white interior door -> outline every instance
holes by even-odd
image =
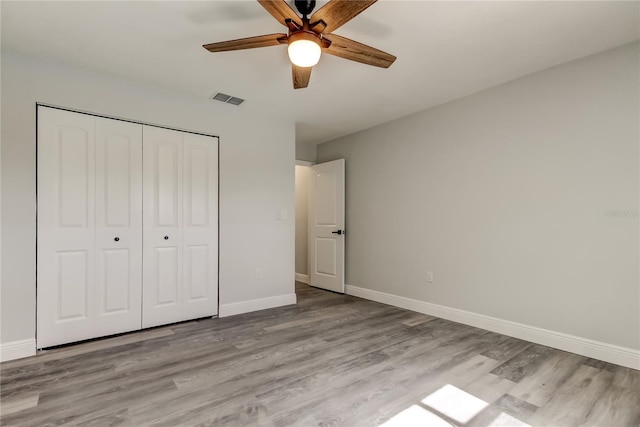
[[[148,327],[218,314],[218,159],[217,140],[210,137],[145,126],[143,157],[144,182],[143,307],[143,327]]]
[[[38,177],[37,344],[40,348],[139,329],[141,325],[142,187],[142,126],[130,123],[44,107],[38,107]]]
[[[183,138],[183,228],[183,291],[182,296],[183,314],[191,318],[210,316],[218,313],[218,163],[218,147],[213,138],[199,135],[184,133]]]
[[[144,190],[143,221],[144,226],[143,249],[143,327],[148,327],[175,322],[182,320],[182,234],[181,227],[183,210],[182,191],[182,154],[183,145],[181,132],[148,126],[144,126],[143,169],[143,186]]]
[[[141,329],[142,257],[142,126],[138,124],[95,117],[96,141],[95,199],[96,205],[96,234],[95,319],[95,336],[100,336]]]
[[[95,174],[95,117],[54,109],[38,107],[38,168],[37,185],[38,205],[37,228],[37,347],[41,348],[93,337],[94,308],[95,247],[95,202],[94,198]]]
[[[345,220],[345,162],[343,159],[311,166],[312,171],[309,192],[309,261],[310,285],[337,292],[344,293],[344,246],[345,232],[344,228]]]

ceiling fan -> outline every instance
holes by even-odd
[[[219,52],[255,48],[287,44],[289,57],[292,63],[293,85],[295,89],[308,87],[312,67],[318,63],[322,52],[364,64],[387,68],[395,61],[396,57],[390,54],[347,38],[331,33],[352,19],[378,0],[331,0],[312,15],[316,0],[295,0],[295,5],[302,17],[298,16],[285,0],[257,0],[278,22],[288,27],[288,34],[278,33],[208,44],[202,46],[210,52]]]

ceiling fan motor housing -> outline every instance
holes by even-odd
[[[295,5],[297,9],[303,17],[309,16],[315,7],[316,3],[316,1],[315,0],[295,0]]]

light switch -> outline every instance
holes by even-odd
[[[286,210],[281,210],[279,219],[282,220],[288,220],[288,211]]]

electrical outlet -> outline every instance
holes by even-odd
[[[261,268],[257,268],[256,271],[256,278],[258,279],[262,279],[263,277],[263,270]]]
[[[428,271],[426,277],[428,283],[433,283],[434,281],[434,279],[433,272]]]

